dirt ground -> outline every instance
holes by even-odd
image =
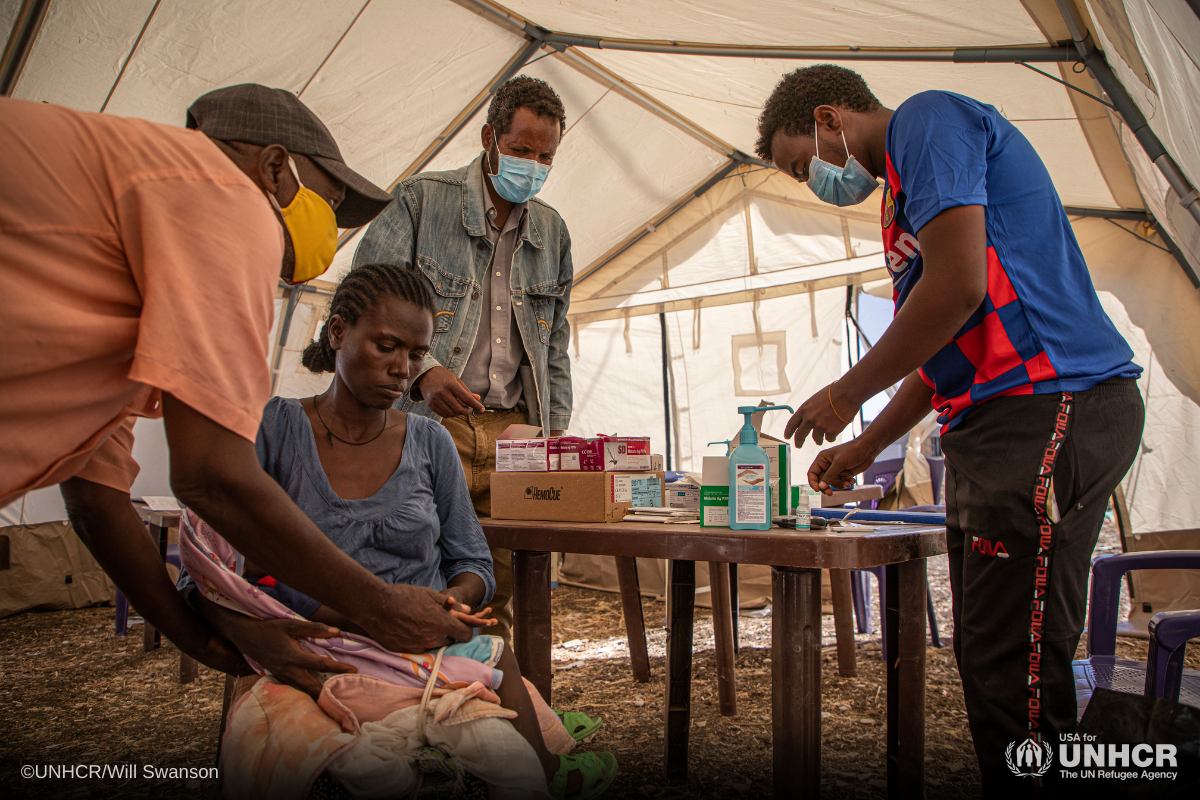
[[[26,613],[0,621],[0,786],[5,797],[196,797],[211,797],[213,780],[143,777],[145,766],[203,768],[214,764],[224,677],[202,666],[198,683],[178,684],[178,651],[168,643],[150,653],[143,652],[140,626],[121,639],[113,636],[113,608],[103,607],[72,611]],[[554,591],[554,707],[602,716],[607,724],[584,748],[614,752],[622,771],[607,797],[655,798],[764,796],[770,793],[771,716],[769,617],[741,617],[743,647],[737,659],[737,716],[722,717],[718,710],[709,613],[697,608],[692,707],[690,778],[688,785],[668,785],[662,775],[663,661],[660,646],[664,604],[646,599],[644,609],[651,642],[652,682],[638,685],[631,677],[618,596],[565,586]],[[826,617],[823,667],[823,797],[848,798],[881,796],[885,786],[885,690],[878,635],[858,635],[858,678],[838,677],[830,617]],[[976,797],[979,781],[952,651],[929,647],[927,666],[926,794],[930,798]],[[19,777],[22,766],[49,764],[137,765],[137,778],[113,780],[29,780]],[[949,598],[944,559],[930,561],[930,581],[943,638],[950,641]],[[1145,643],[1121,639],[1118,656],[1143,660]],[[1200,655],[1193,644],[1188,666],[1200,667]]]

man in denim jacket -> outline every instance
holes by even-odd
[[[543,81],[519,75],[501,86],[492,100],[481,136],[484,152],[470,164],[454,171],[421,173],[405,180],[394,192],[396,200],[370,225],[357,249],[353,266],[377,263],[415,266],[431,281],[437,306],[431,351],[400,407],[423,415],[441,417],[457,446],[477,514],[490,515],[490,474],[495,470],[495,440],[511,424],[534,420],[553,435],[561,434],[569,425],[572,401],[567,314],[573,273],[568,229],[556,210],[533,197],[545,179],[565,129],[565,111],[557,94]],[[506,638],[511,624],[511,550],[492,550],[497,588],[493,603]]]

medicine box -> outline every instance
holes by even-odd
[[[604,467],[607,471],[631,471],[644,470],[649,471],[651,467],[650,437],[603,437]]]
[[[685,478],[666,485],[667,507],[690,510],[698,510],[700,505],[701,484]]]
[[[550,440],[546,438],[497,439],[496,446],[496,472],[546,472],[550,470]]]
[[[728,479],[729,461],[728,457],[712,456],[704,456],[702,464],[701,483],[699,501],[701,527],[729,527],[729,490]]]
[[[565,436],[557,438],[558,462],[558,469],[562,471],[604,471],[604,448],[602,439],[586,439],[581,437]]]

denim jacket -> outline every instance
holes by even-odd
[[[481,155],[470,164],[454,171],[420,173],[402,182],[394,192],[396,199],[370,224],[355,252],[353,267],[382,263],[417,267],[432,283],[436,307],[433,340],[421,373],[440,365],[461,376],[471,351],[482,314],[479,290],[492,257],[493,246],[486,235]],[[559,213],[535,197],[529,202],[519,232],[511,269],[511,302],[525,350],[532,365],[543,430],[568,429],[572,407],[572,388],[568,348],[570,333],[567,318],[573,274],[569,232]],[[431,417],[437,416],[421,399],[418,389],[410,389],[398,407]]]

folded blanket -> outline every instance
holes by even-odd
[[[317,776],[327,770],[356,798],[405,796],[416,783],[415,749],[430,743],[453,755],[455,764],[492,785],[494,798],[539,795],[544,792],[544,778],[535,752],[507,721],[517,714],[500,706],[496,691],[504,676],[495,666],[503,651],[503,640],[485,635],[445,648],[435,670],[435,653],[402,654],[388,651],[370,638],[347,633],[333,639],[300,639],[303,649],[356,667],[358,674],[325,676],[320,700],[268,678],[242,679],[230,709],[221,751],[222,787],[227,798],[286,798],[306,796]],[[303,618],[237,575],[238,552],[189,509],[180,519],[180,557],[206,599],[235,611],[260,619]],[[574,740],[537,691],[527,683],[547,748],[562,755],[573,749]],[[432,674],[433,683],[424,725],[420,725],[421,699]],[[249,657],[246,661],[261,675],[268,674]]]
[[[238,552],[214,530],[190,510],[185,510],[180,520],[179,544],[181,561],[206,599],[230,609],[260,619],[303,618],[235,573]],[[406,654],[389,652],[370,638],[345,632],[340,637],[328,639],[304,639],[299,642],[304,650],[355,666],[359,674],[375,677],[388,682],[424,688],[434,657],[428,653]],[[502,672],[494,668],[505,646],[498,637],[477,636],[468,642],[454,645],[447,649],[436,684],[440,688],[463,688],[477,681],[493,691],[501,686]],[[267,674],[261,666],[247,657],[247,663],[260,674]]]

